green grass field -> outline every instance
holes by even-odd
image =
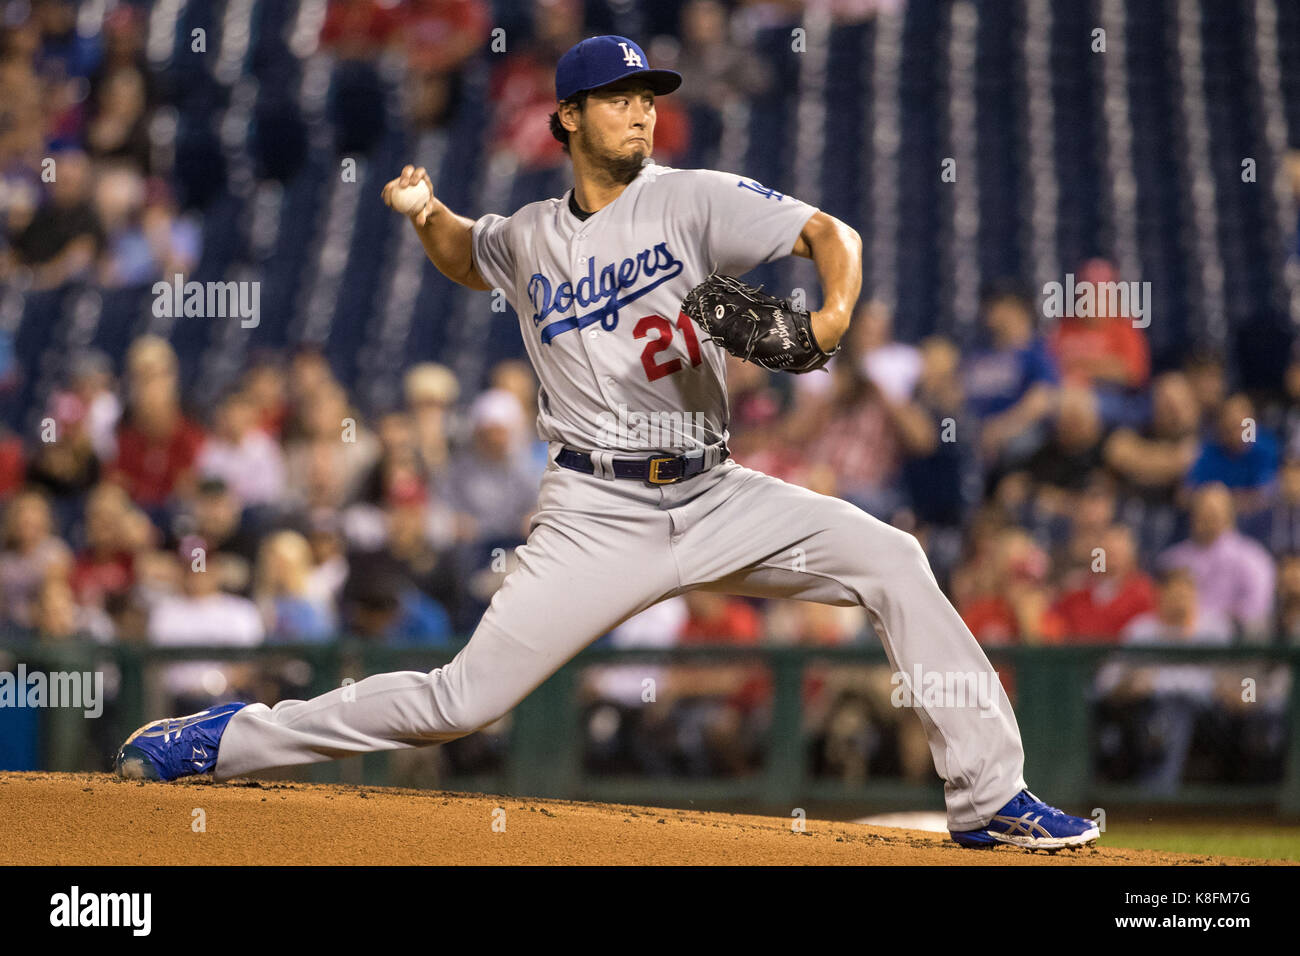
[[[1109,823],[1102,839],[1104,844],[1111,846],[1294,861],[1300,862],[1300,825],[1246,822],[1231,824],[1220,821],[1175,821],[1163,822],[1154,819],[1148,822]]]

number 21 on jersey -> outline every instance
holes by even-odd
[[[674,325],[662,316],[655,314],[646,316],[638,320],[632,332],[636,339],[649,338],[641,356],[641,361],[648,380],[652,382],[680,371],[683,366],[679,356],[662,362],[657,355],[670,346],[674,333]],[[680,312],[675,325],[684,338],[689,359],[692,367],[700,366],[702,360],[700,348],[693,322],[684,312]],[[650,332],[656,333],[651,337]]]

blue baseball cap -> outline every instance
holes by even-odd
[[[671,93],[679,87],[682,81],[681,75],[675,71],[650,69],[644,51],[633,41],[622,36],[606,35],[586,39],[573,46],[561,58],[557,65],[555,79],[557,101],[564,101],[581,92],[592,90],[630,76],[643,78],[656,95]]]

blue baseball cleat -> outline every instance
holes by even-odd
[[[211,773],[215,768],[220,740],[231,717],[247,704],[241,703],[227,703],[179,718],[167,718],[146,724],[128,737],[116,755],[114,766],[117,776],[124,779],[171,781],[181,777]]]
[[[950,832],[951,838],[961,846],[969,848],[989,848],[1002,843],[1032,849],[1055,851],[1065,848],[1078,848],[1096,842],[1101,834],[1094,821],[1069,815],[1044,803],[1027,789],[1021,791],[997,813],[985,827],[975,830]]]

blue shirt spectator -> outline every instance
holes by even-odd
[[[1271,485],[1277,477],[1280,464],[1279,442],[1271,430],[1258,426],[1251,401],[1243,393],[1228,397],[1220,411],[1213,436],[1203,442],[1199,455],[1188,476],[1189,484],[1194,487],[1219,481],[1234,492],[1259,490]]]
[[[1023,346],[987,349],[978,352],[968,360],[964,378],[969,409],[981,419],[1002,413],[1013,407],[1037,384],[1056,385],[1059,381],[1059,374],[1042,338],[1034,338]]]

